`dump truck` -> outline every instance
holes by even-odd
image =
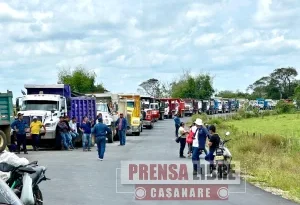
[[[140,95],[136,94],[119,94],[120,99],[125,99],[127,103],[127,116],[128,126],[126,134],[130,134],[134,135],[139,136],[142,131],[143,127],[143,123],[142,120],[143,118],[141,112],[141,102]]]
[[[70,86],[65,84],[43,85],[29,84],[24,86],[27,91],[27,94],[20,98],[16,98],[16,106],[18,113],[23,113],[23,119],[29,124],[31,123],[33,116],[37,116],[38,119],[46,126],[47,132],[45,133],[41,132],[41,144],[49,145],[53,146],[54,144],[58,148],[61,146],[56,139],[57,135],[56,130],[57,125],[59,121],[59,117],[62,116],[77,117],[77,126],[79,127],[83,120],[84,116],[86,116],[91,120],[95,120],[96,116],[96,99],[92,97],[88,97],[82,94],[76,92],[72,92]],[[27,133],[27,139],[31,142],[30,134],[31,133]],[[110,142],[112,141],[111,136],[108,136]]]
[[[113,136],[117,136],[116,135],[116,129],[115,127],[116,117],[114,117],[113,108],[113,101],[112,103],[113,94],[109,92],[108,93],[104,93],[96,94],[98,93],[91,94],[87,94],[87,96],[94,97],[96,100],[96,109],[97,115],[101,113],[102,115],[103,123],[107,125],[112,131]],[[116,138],[114,137],[113,138],[109,138],[109,143],[112,143]]]
[[[162,98],[158,100],[166,103],[167,106],[168,104],[168,108],[165,108],[165,116],[167,116],[167,118],[172,119],[176,113],[179,117],[183,117],[184,115],[184,101],[178,98]]]
[[[7,91],[7,93],[0,93],[0,153],[6,149],[7,144],[10,144],[11,142],[11,128],[10,126],[11,124],[14,120],[14,113],[13,102],[12,97],[13,99],[13,95],[11,91]]]

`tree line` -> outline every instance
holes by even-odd
[[[216,93],[213,87],[213,78],[210,74],[200,73],[193,75],[189,70],[183,70],[182,74],[177,78],[168,83],[158,79],[152,78],[146,80],[140,84],[137,90],[140,94],[148,95],[159,98],[169,97],[178,98],[208,99],[214,95],[219,97],[228,98],[242,98],[251,99],[262,98],[279,100],[280,99],[295,99],[300,101],[300,81],[295,79],[298,75],[297,70],[292,67],[280,68],[274,70],[270,75],[262,77],[254,82],[254,83],[248,86],[247,92],[226,90]],[[96,74],[93,70],[85,68],[84,66],[78,66],[74,69],[66,68],[61,69],[58,73],[58,79],[59,83],[69,84],[71,86],[72,90],[81,93],[102,93],[107,91],[103,84],[96,82]]]

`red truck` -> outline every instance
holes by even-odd
[[[165,102],[166,106],[165,111],[165,118],[169,118],[169,119],[173,118],[175,114],[178,114],[180,118],[184,116],[184,110],[185,102],[178,98],[162,98],[161,101]]]
[[[199,108],[198,107],[198,101],[197,101],[193,99],[185,99],[183,100],[185,104],[184,109],[184,115],[187,116],[192,116],[194,114],[198,113]]]

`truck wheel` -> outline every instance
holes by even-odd
[[[109,134],[108,137],[108,143],[113,143],[113,134]]]
[[[0,130],[0,153],[4,151],[6,148],[7,144],[7,140],[6,136],[4,132]]]

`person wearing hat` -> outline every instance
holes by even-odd
[[[119,137],[120,145],[118,146],[125,146],[126,140],[126,136],[127,124],[127,120],[124,118],[123,113],[120,113],[120,116],[116,122],[115,125],[117,128],[118,133]]]
[[[195,124],[197,128],[198,129],[194,132],[196,133],[193,141],[192,148],[192,152],[193,170],[193,174],[196,175],[197,175],[201,168],[200,165],[200,156],[199,156],[202,151],[205,150],[206,141],[209,134],[207,130],[203,124],[203,122],[200,118],[196,119]]]
[[[39,145],[39,140],[41,128],[43,127],[43,128],[46,133],[46,128],[41,121],[40,122],[36,116],[35,117],[34,115],[33,120],[30,125],[30,131],[32,140],[32,144],[34,151],[38,151]]]
[[[28,154],[27,150],[26,137],[26,129],[29,128],[28,124],[23,119],[23,114],[19,113],[18,114],[18,119],[17,119],[11,124],[11,128],[16,132],[17,142],[17,153],[20,154],[21,149],[21,145],[22,145],[24,150],[24,154]]]
[[[92,130],[93,135],[94,133],[96,144],[97,144],[98,152],[98,158],[101,162],[103,160],[106,146],[106,141],[107,135],[112,133],[111,129],[107,126],[108,125],[103,124],[103,120],[102,118],[98,118],[98,123],[96,124],[95,125],[93,129]]]

